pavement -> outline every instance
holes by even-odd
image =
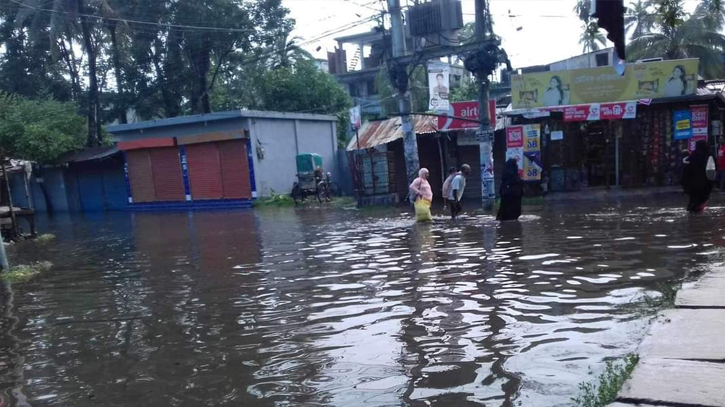
[[[697,281],[683,285],[676,297],[675,308],[664,311],[659,315],[637,350],[640,360],[631,377],[622,388],[616,402],[608,407],[662,407],[666,406],[689,407],[725,407],[725,268],[716,268]]]

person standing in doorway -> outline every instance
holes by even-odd
[[[721,136],[718,143],[717,160],[716,162],[718,174],[718,187],[720,191],[725,191],[725,137]]]
[[[521,215],[521,211],[523,192],[523,182],[519,176],[518,162],[512,158],[506,161],[502,177],[500,189],[500,194],[501,200],[496,220],[503,221],[517,220]]]
[[[448,171],[448,176],[444,182],[442,189],[442,193],[444,204],[444,209],[449,204],[448,199],[450,194],[452,181],[458,172],[455,167],[451,167]]]
[[[684,176],[684,184],[686,192],[689,196],[689,202],[686,210],[692,213],[700,213],[704,211],[712,189],[713,183],[707,178],[707,164],[710,157],[709,148],[706,141],[700,139],[695,146],[695,151],[690,155],[689,162],[685,167]]]
[[[452,220],[453,218],[455,220],[462,210],[460,200],[462,199],[466,184],[466,179],[471,171],[470,165],[465,164],[461,167],[461,171],[453,179],[451,183],[451,190],[448,198],[451,209]]]

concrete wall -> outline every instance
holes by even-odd
[[[596,59],[596,55],[603,54],[608,54],[608,65],[611,66],[613,62],[613,48],[612,48],[577,56],[561,61],[550,64],[550,71],[560,71],[577,69],[592,68],[597,67]]]
[[[258,196],[262,197],[277,194],[286,194],[290,193],[297,174],[295,156],[300,153],[315,153],[323,156],[324,170],[332,173],[333,179],[339,176],[338,162],[336,153],[337,147],[336,122],[326,121],[264,119],[249,119],[250,133],[254,163],[255,178]],[[260,158],[257,151],[258,146],[264,149],[264,158]]]

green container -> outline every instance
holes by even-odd
[[[317,167],[322,168],[323,163],[321,155],[310,153],[304,153],[296,156],[296,160],[297,170],[298,173],[313,173]]]

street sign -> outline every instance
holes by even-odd
[[[491,130],[480,130],[476,132],[476,139],[479,143],[488,142],[493,142],[494,140],[494,132]]]

